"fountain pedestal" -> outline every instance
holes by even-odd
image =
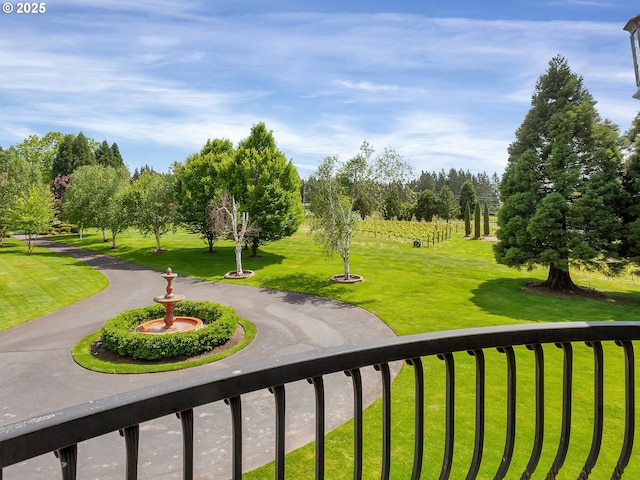
[[[143,323],[134,330],[137,332],[151,334],[158,334],[184,332],[201,328],[204,324],[200,319],[192,317],[175,317],[174,314],[175,305],[179,302],[185,299],[185,295],[174,295],[173,290],[172,282],[178,275],[173,273],[171,268],[167,268],[166,272],[161,275],[167,282],[166,291],[165,295],[155,297],[153,300],[157,303],[164,305],[166,313],[164,318],[155,319]]]

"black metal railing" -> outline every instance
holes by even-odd
[[[413,367],[414,377],[414,436],[412,479],[422,479],[425,444],[425,376],[422,359],[434,355],[443,360],[446,374],[444,446],[443,459],[438,478],[449,478],[454,457],[456,367],[453,353],[468,352],[475,360],[475,426],[473,452],[466,479],[478,478],[485,448],[486,351],[497,349],[506,360],[506,436],[500,464],[496,466],[494,478],[530,478],[539,465],[545,430],[545,366],[543,345],[555,345],[562,350],[561,410],[560,441],[545,478],[554,479],[565,462],[571,437],[574,344],[585,343],[593,352],[593,431],[590,448],[578,478],[586,479],[596,464],[603,445],[604,407],[604,366],[603,343],[614,343],[622,348],[624,367],[624,419],[622,447],[610,478],[620,478],[630,460],[633,447],[635,420],[635,379],[633,341],[640,339],[640,322],[574,322],[482,328],[414,335],[350,346],[337,347],[249,364],[200,376],[183,379],[92,402],[9,425],[0,428],[0,480],[4,468],[52,451],[59,458],[63,479],[76,479],[78,444],[110,432],[120,432],[124,439],[127,455],[126,478],[135,479],[138,475],[138,449],[140,425],[150,420],[177,413],[182,426],[183,479],[192,479],[194,474],[194,408],[214,402],[226,401],[231,411],[232,435],[229,446],[232,450],[232,478],[242,478],[243,420],[242,399],[247,393],[267,389],[273,394],[275,405],[275,478],[285,479],[285,444],[286,388],[292,382],[307,380],[315,392],[315,422],[316,443],[315,477],[325,478],[325,426],[326,410],[323,378],[331,373],[344,372],[350,377],[353,388],[353,478],[360,479],[363,475],[363,395],[361,369],[372,365],[381,375],[382,436],[380,478],[388,480],[392,463],[391,378],[389,365],[396,361],[404,361]],[[531,411],[535,418],[533,447],[523,472],[510,472],[516,436],[516,369],[517,357],[513,347],[525,347],[532,352],[535,369]]]

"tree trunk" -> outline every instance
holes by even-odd
[[[344,279],[347,280],[350,278],[349,256],[348,253],[343,257],[344,267]]]
[[[239,275],[243,275],[242,264],[242,243],[236,241],[235,251],[236,263],[236,274]]]
[[[571,279],[569,271],[562,270],[556,267],[550,266],[547,280],[541,284],[551,290],[575,292],[579,290],[579,288]]]
[[[84,228],[80,227],[78,229],[78,235],[80,240],[84,239],[83,238],[83,229]]]
[[[37,235],[28,234],[26,235],[27,245],[27,254],[31,254],[35,246],[35,240],[37,237]]]
[[[114,231],[112,231],[112,249],[116,249],[116,232]]]
[[[259,238],[255,237],[252,237],[251,243],[252,253],[252,258],[257,258],[258,256]]]
[[[159,232],[155,232],[156,246],[156,251],[159,252],[161,251],[160,237],[160,233]]]

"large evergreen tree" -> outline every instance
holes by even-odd
[[[439,217],[447,222],[455,218],[458,208],[455,202],[455,199],[453,193],[450,188],[446,186],[443,186],[438,195],[437,213]]]
[[[614,126],[601,120],[595,108],[595,101],[583,85],[582,78],[572,72],[565,59],[559,56],[550,60],[548,71],[539,78],[532,99],[532,106],[516,133],[516,139],[510,146],[508,164],[500,186],[500,192],[503,205],[498,214],[498,243],[493,247],[498,262],[516,268],[540,265],[549,267],[548,277],[544,285],[555,290],[575,291],[579,288],[573,282],[570,275],[570,266],[579,265],[589,268],[600,268],[615,246],[620,234],[620,220],[616,213],[619,193],[619,173],[621,157],[618,147],[618,135]]]
[[[52,179],[60,175],[68,175],[72,173],[81,166],[92,165],[96,163],[95,155],[91,147],[89,139],[81,132],[77,135],[67,134],[62,137],[58,144],[56,152],[52,162]]]
[[[471,209],[476,202],[477,198],[475,188],[471,180],[465,180],[461,186],[459,192],[459,204],[461,215],[463,215],[465,211],[466,206],[469,205]]]
[[[624,196],[622,200],[621,206],[623,226],[623,232],[621,246],[621,254],[636,264],[640,264],[640,112],[634,119],[631,127],[625,134],[625,138],[628,143],[628,154],[625,160],[623,172],[623,184]]]
[[[98,146],[95,153],[96,164],[103,166],[114,166],[114,162],[113,155],[112,151],[107,141],[103,140]]]
[[[428,222],[432,222],[433,216],[437,214],[437,210],[438,202],[436,195],[430,190],[424,190],[418,198],[416,207],[415,212],[416,219],[419,221],[424,220]]]

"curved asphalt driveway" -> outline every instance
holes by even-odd
[[[97,330],[107,318],[121,311],[152,304],[153,297],[164,293],[166,284],[157,271],[121,260],[66,245],[40,240],[40,245],[90,264],[108,277],[109,286],[103,291],[66,308],[0,333],[0,426],[77,404],[151,385],[262,359],[392,336],[393,332],[379,319],[365,310],[336,301],[308,295],[233,284],[216,283],[178,276],[174,282],[174,292],[195,300],[208,300],[233,306],[239,315],[256,324],[258,332],[253,342],[243,350],[221,361],[180,371],[140,375],[110,375],[88,371],[75,364],[69,353],[76,341]],[[195,409],[195,478],[228,478],[230,474],[230,417],[228,407],[222,404],[212,404]],[[181,478],[181,445],[179,419],[167,417],[141,425],[139,478]],[[256,392],[243,398],[243,465],[247,471],[273,459],[274,431],[273,400],[268,392]],[[115,432],[81,445],[79,452],[79,478],[123,478],[125,457],[123,441]],[[314,440],[313,389],[304,382],[287,387],[287,449],[291,450]],[[334,428],[352,416],[352,387],[347,376],[337,374],[326,378],[327,430]],[[52,453],[31,461],[5,469],[3,479],[41,479],[59,478],[59,466]],[[362,371],[367,405],[380,395],[378,375],[371,369]],[[68,275],[73,275],[73,267],[69,267]]]

